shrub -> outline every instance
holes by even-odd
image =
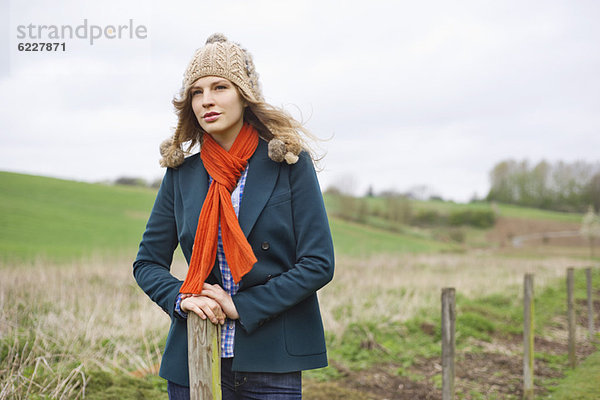
[[[448,224],[451,226],[461,226],[466,225],[473,226],[479,228],[488,228],[493,226],[495,222],[495,216],[493,210],[463,210],[451,212],[448,218]]]
[[[408,223],[411,217],[412,212],[411,207],[410,201],[406,197],[402,196],[390,196],[386,198],[385,205],[385,213],[388,220],[393,222],[400,223]]]
[[[416,225],[441,225],[443,222],[443,218],[437,211],[433,210],[420,210],[414,214],[412,218],[411,222]]]
[[[142,178],[136,177],[129,177],[123,176],[125,177],[120,177],[116,179],[114,183],[118,185],[139,186],[147,186],[147,182]]]
[[[332,194],[337,204],[337,210],[336,215],[345,220],[364,223],[366,221],[368,214],[368,208],[365,200],[360,198],[340,193],[341,194]]]
[[[451,228],[448,233],[449,238],[454,242],[459,243],[464,243],[466,238],[466,234],[465,234],[464,230],[463,230],[459,228]]]

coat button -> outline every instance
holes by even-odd
[[[269,242],[265,241],[261,244],[262,251],[263,250],[265,251],[269,250],[270,246]]]

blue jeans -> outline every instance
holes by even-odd
[[[167,388],[169,400],[190,400],[190,391],[189,387],[176,384],[171,381],[168,381]]]
[[[281,373],[241,372],[231,371],[233,358],[223,358],[221,361],[221,377],[222,399],[225,400],[301,400],[302,396],[301,381],[301,372]],[[190,400],[189,387],[177,385],[169,381],[168,388],[169,400]]]

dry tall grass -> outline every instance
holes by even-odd
[[[0,266],[0,399],[24,399],[36,394],[53,398],[84,398],[86,383],[86,371],[94,369],[155,372],[169,324],[168,318],[137,286],[132,276],[130,260],[100,260],[74,263],[69,265],[47,265],[41,262],[33,266]],[[454,285],[458,292],[468,296],[474,296],[502,290],[509,286],[521,284],[523,273],[536,273],[536,285],[543,285],[545,281],[563,275],[567,266],[583,266],[586,262],[565,258],[531,259],[500,257],[491,253],[435,254],[372,257],[367,259],[338,258],[335,279],[319,293],[326,329],[339,337],[351,322],[405,320],[424,308],[437,307],[441,287]],[[179,257],[172,268],[177,276],[184,277],[186,266]]]
[[[474,297],[502,291],[512,286],[522,285],[524,273],[535,273],[535,286],[540,287],[546,285],[549,279],[565,276],[567,266],[582,267],[590,264],[583,259],[560,256],[543,258],[517,257],[501,255],[493,252],[475,251],[463,254],[409,254],[397,256],[375,256],[365,259],[342,257],[337,260],[335,277],[329,285],[322,289],[319,295],[325,328],[339,338],[350,323],[360,322],[403,321],[412,317],[418,312],[427,309],[436,309],[440,307],[441,287],[455,287],[459,294],[469,297]]]
[[[40,262],[33,266],[0,266],[0,371],[0,399],[29,398],[30,394],[35,393],[55,398],[82,398],[85,392],[86,380],[85,369],[119,370],[126,372],[136,370],[153,371],[161,356],[161,344],[167,331],[169,320],[165,313],[152,303],[137,286],[132,275],[131,260],[96,260],[65,265],[46,265]],[[185,267],[179,260],[173,268],[181,273]]]

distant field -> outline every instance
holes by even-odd
[[[420,237],[416,235],[404,234],[395,233],[333,218],[330,218],[330,224],[336,253],[345,255],[356,256],[363,256],[380,253],[390,254],[403,253],[415,253],[459,250],[459,246],[430,239],[426,237]]]
[[[0,261],[32,261],[38,258],[54,261],[63,261],[96,255],[127,253],[133,257],[140,240],[156,194],[155,190],[147,188],[86,183],[4,172],[0,172],[0,184],[3,189],[0,193],[0,224],[4,227],[0,233]],[[332,217],[330,221],[337,253],[352,255],[367,255],[381,252],[388,253],[425,252],[456,249],[456,246],[413,234],[400,234],[350,223]]]
[[[116,253],[134,248],[141,238],[147,217],[152,206],[155,195],[154,191],[142,188],[85,183],[4,172],[0,172],[0,224],[3,228],[0,232],[0,253],[2,261],[31,261],[37,258],[47,259],[53,261],[65,261],[91,255],[95,253]]]
[[[140,187],[94,184],[12,173],[0,172],[0,223],[3,227],[0,233],[0,262],[30,262],[36,259],[44,259],[57,262],[95,255],[134,254],[140,240],[156,194],[156,190]],[[371,218],[368,222],[370,226],[350,222],[336,218],[336,202],[331,201],[331,196],[325,195],[336,252],[341,255],[366,256],[382,253],[392,254],[449,251],[461,250],[465,247],[448,239],[448,231],[404,226],[396,232],[378,228],[386,225],[383,219]],[[498,216],[561,223],[580,223],[582,215],[532,209],[506,205],[495,205]],[[463,204],[438,201],[410,201],[410,207],[415,210],[432,209],[442,214],[461,209],[490,209],[492,205],[485,203]],[[462,227],[468,246],[481,248],[486,246],[485,230],[469,227]],[[367,198],[369,207],[381,207],[385,199]]]
[[[581,222],[582,215],[578,213],[569,213],[546,210],[503,204],[498,204],[495,206],[499,216],[507,217],[567,222]],[[414,201],[413,203],[415,208],[431,209],[435,209],[441,212],[445,212],[462,209],[485,210],[492,209],[491,203],[478,203],[466,204],[437,201]]]
[[[501,217],[507,217],[549,220],[567,222],[581,222],[582,215],[578,213],[572,213],[552,211],[504,204],[496,204],[495,209]],[[434,210],[442,214],[447,214],[453,211],[470,210],[488,210],[492,209],[492,205],[486,202],[464,203],[457,203],[449,201],[430,200],[428,201],[410,200],[411,207],[415,210]],[[385,200],[385,198],[366,198],[370,207],[382,207]],[[335,206],[334,202],[328,200],[326,194],[326,201],[328,206]]]

